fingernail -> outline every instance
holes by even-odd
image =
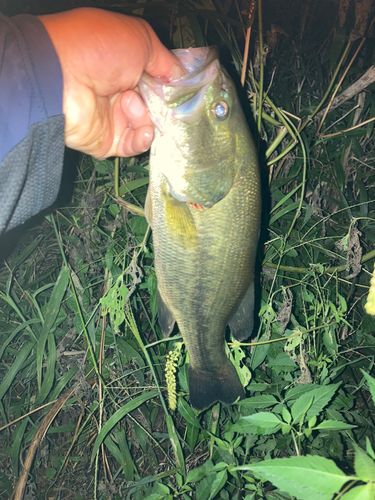
[[[144,134],[144,145],[145,151],[149,149],[151,145],[153,137],[153,134],[146,131]]]
[[[133,93],[129,99],[127,107],[131,114],[135,116],[140,116],[144,113],[145,109],[145,105],[141,98],[135,93]]]

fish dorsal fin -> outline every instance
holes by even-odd
[[[247,339],[251,334],[253,329],[254,319],[254,282],[252,281],[236,312],[233,315],[228,323],[230,327],[233,336],[235,340],[240,341]]]
[[[175,323],[175,319],[172,313],[169,309],[162,297],[158,287],[157,292],[157,298],[158,310],[159,324],[161,328],[162,332],[165,337],[169,336],[173,329]]]
[[[152,210],[151,193],[150,195],[151,190],[150,187],[149,187],[147,192],[144,209],[146,219],[148,223],[152,228]]]

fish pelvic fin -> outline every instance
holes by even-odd
[[[230,327],[232,335],[235,340],[240,342],[248,338],[251,334],[253,329],[254,321],[254,282],[252,281],[236,312],[232,316],[228,323]]]
[[[228,357],[219,370],[215,371],[205,371],[195,368],[189,365],[189,382],[190,400],[191,404],[196,410],[201,411],[206,409],[218,401],[226,405],[232,405],[238,398],[243,399],[245,396],[245,392],[234,367]]]
[[[160,327],[164,336],[165,337],[169,336],[173,329],[175,324],[175,319],[172,313],[166,304],[164,300],[161,295],[159,288],[158,287],[157,292],[158,317]]]

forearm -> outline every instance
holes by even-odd
[[[0,16],[0,54],[2,62],[0,72],[0,233],[21,223],[31,216],[50,205],[56,198],[60,182],[64,147],[64,117],[62,113],[62,78],[60,64],[50,39],[42,23],[34,16],[22,15],[10,19]]]

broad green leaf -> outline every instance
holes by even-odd
[[[374,500],[375,496],[375,485],[374,483],[370,483],[368,484],[355,487],[341,497],[341,500]]]
[[[275,486],[281,490],[295,496],[300,500],[331,500],[333,495],[338,492],[347,481],[356,479],[353,477],[347,476],[337,467],[333,461],[319,456],[309,456],[303,456],[270,460],[258,463],[236,467],[235,470],[250,470],[271,482]]]
[[[300,424],[305,417],[308,410],[311,406],[313,402],[313,398],[312,391],[309,392],[299,397],[294,403],[291,409],[291,412],[293,420],[293,424]]]
[[[215,481],[216,475],[214,472],[201,480],[196,486],[196,498],[200,500],[207,500],[209,497],[211,493],[214,481]]]
[[[183,483],[183,478],[181,474],[177,473],[175,475],[176,484],[177,483],[179,487],[182,487]]]
[[[146,401],[155,397],[160,394],[156,391],[153,391],[144,393],[137,397],[127,403],[113,414],[108,420],[102,428],[99,433],[95,441],[91,457],[91,460],[93,460],[101,444],[107,435],[123,417],[129,413],[137,408]]]
[[[370,441],[367,435],[366,438],[366,451],[369,456],[375,460],[375,453],[373,449]]]
[[[258,396],[254,396],[241,401],[238,404],[240,411],[245,413],[250,410],[254,409],[258,409],[265,408],[278,404],[280,402],[272,395],[260,395]]]
[[[219,462],[219,463],[215,465],[212,469],[212,471],[220,471],[224,469],[227,469],[228,465],[227,463],[223,462]]]
[[[361,370],[361,371],[364,376],[365,377],[368,384],[371,395],[374,402],[375,404],[375,379],[373,378],[367,373],[362,369]]]
[[[212,484],[211,489],[211,493],[209,499],[210,500],[212,500],[219,492],[224,486],[227,481],[227,470],[225,469],[226,470],[219,471],[216,475],[215,479]]]
[[[355,471],[357,475],[361,480],[365,482],[370,481],[375,481],[375,464],[373,460],[360,448],[354,443],[353,443],[355,451],[355,456],[354,465]]]
[[[277,416],[272,413],[266,412],[260,412],[253,415],[245,416],[240,419],[244,420],[262,429],[269,429],[282,424],[282,422]]]
[[[329,402],[332,398],[340,385],[340,383],[336,383],[338,384],[333,384],[325,386],[320,386],[309,393],[314,396],[313,402],[309,410],[308,410],[306,418],[308,420],[314,416],[320,415],[319,414]]]
[[[230,431],[237,432],[241,434],[257,434],[257,426],[250,423],[242,419],[240,419],[240,420],[230,426],[229,429]]]
[[[297,365],[296,364],[288,355],[286,352],[280,352],[276,357],[272,359],[268,358],[268,363],[266,364],[270,367],[275,367],[277,368],[282,367],[282,369],[288,368],[293,370]]]
[[[310,429],[314,428],[316,424],[317,418],[316,416],[315,416],[310,419],[309,418],[308,424],[308,428]]]
[[[158,482],[156,486],[157,486],[157,490],[158,488],[162,494],[167,495],[170,493],[170,489],[165,485],[160,482]]]
[[[356,427],[358,426],[348,424],[344,422],[337,421],[331,420],[326,420],[322,422],[317,426],[313,427],[313,430],[337,430],[335,431],[344,430],[348,430]]]
[[[287,408],[284,406],[283,405],[282,412],[282,416],[285,422],[289,424],[290,424],[292,419],[291,420],[291,415]]]
[[[113,253],[111,249],[109,249],[105,254],[105,262],[106,266],[108,269],[108,271],[111,271],[113,262],[113,257],[114,259]]]
[[[307,384],[305,385],[299,385],[292,388],[286,392],[284,400],[286,401],[295,400],[301,395],[311,391],[316,388],[321,387],[315,384]]]
[[[156,493],[153,493],[144,498],[144,500],[162,500],[166,498],[165,495]]]
[[[207,433],[211,436],[211,440],[215,442],[216,444],[221,450],[228,451],[230,447],[230,443],[222,439],[221,439],[212,433],[210,432]]]
[[[196,468],[189,471],[186,478],[186,483],[195,483],[199,481],[211,473],[213,468],[213,463],[211,460],[207,460],[202,466]]]
[[[254,371],[264,360],[266,357],[270,347],[270,344],[263,344],[255,347],[251,357],[250,364],[249,368]],[[265,341],[270,339],[268,337],[263,335],[259,340],[261,342]]]
[[[50,479],[52,479],[56,474],[57,470],[54,468],[48,468],[45,473],[47,478]]]
[[[236,370],[239,377],[241,383],[243,387],[247,387],[251,380],[251,373],[249,369],[244,362],[243,359],[246,358],[246,354],[240,346],[235,345],[230,348],[230,358]]]

